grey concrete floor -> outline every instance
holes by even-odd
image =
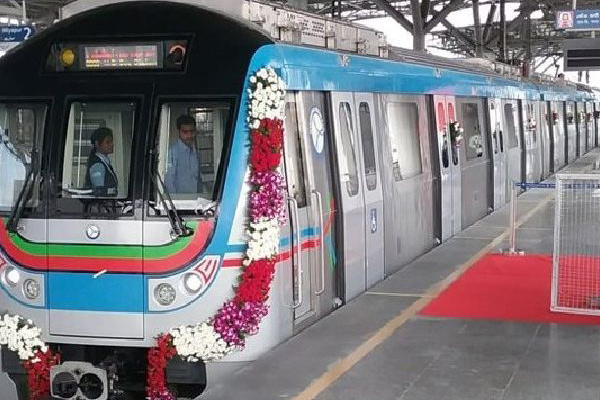
[[[415,314],[337,379],[331,379],[315,397],[297,397],[304,389],[356,349],[389,321],[401,314],[439,283],[492,243],[497,245],[492,252],[508,246],[508,241],[499,239],[508,225],[508,206],[473,225],[424,256],[420,257],[361,296],[254,362],[238,371],[227,380],[211,386],[201,398],[213,400],[274,400],[279,399],[360,400],[600,400],[600,326],[584,326],[420,317]],[[518,247],[535,254],[552,254],[554,201],[549,201],[523,223],[517,233]],[[519,218],[538,206],[552,192],[536,189],[519,196],[518,212]],[[600,153],[595,152],[584,157],[568,168],[572,172],[590,169]]]

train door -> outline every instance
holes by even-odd
[[[61,135],[57,138],[53,153],[55,159],[52,173],[48,233],[50,246],[49,269],[59,271],[48,276],[49,334],[97,337],[111,337],[139,339],[144,337],[144,309],[145,297],[142,250],[142,222],[138,202],[133,201],[140,195],[139,172],[134,166],[143,164],[138,158],[141,133],[147,126],[141,112],[143,102],[138,98],[113,100],[73,97],[66,102],[68,120]]]
[[[587,145],[586,150],[589,151],[594,148],[595,144],[595,140],[594,139],[595,135],[594,110],[593,103],[587,102],[585,105],[585,118],[587,130]]]
[[[371,286],[384,278],[384,239],[383,196],[378,161],[379,147],[375,132],[379,131],[376,125],[374,102],[374,94],[355,93],[356,119],[355,125],[358,131],[357,135],[359,147],[363,151],[357,151],[360,161],[363,186],[363,193],[365,206],[364,213],[364,220],[365,224],[363,228],[365,238],[366,288]]]
[[[503,131],[506,139],[505,143],[506,147],[507,172],[506,187],[506,199],[510,195],[512,182],[518,182],[522,180],[523,169],[522,162],[522,139],[518,100],[502,100],[502,109]]]
[[[342,246],[344,273],[344,299],[347,301],[355,297],[366,289],[365,236],[362,232],[365,225],[363,185],[360,169],[358,131],[355,118],[357,111],[354,105],[354,97],[352,93],[332,93],[331,101],[338,174],[338,179],[341,209],[341,217],[343,236]],[[361,234],[354,234],[357,229],[361,229]]]
[[[502,128],[502,105],[500,99],[488,99],[488,109],[490,121],[491,143],[493,167],[494,197],[493,206],[496,211],[505,204],[507,200],[506,187],[506,174],[507,170],[506,163],[506,153],[504,132]]]
[[[551,103],[551,115],[553,147],[553,173],[558,172],[561,168],[565,166],[566,160],[566,141],[565,134],[566,128],[565,117],[564,102],[555,101]]]
[[[551,120],[550,103],[543,101],[538,103],[538,110],[540,131],[540,145],[542,156],[542,179],[545,179],[551,174],[553,162],[551,132]]]
[[[439,154],[435,142],[439,137],[431,125],[434,120],[429,102],[430,98],[422,95],[408,95],[386,94],[378,97],[377,107],[379,112],[378,123],[381,153],[380,167],[384,199],[385,229],[385,273],[389,275],[429,250],[441,241],[441,196],[438,160]],[[432,156],[437,160],[432,162]]]
[[[308,324],[328,313],[340,302],[337,301],[341,272],[337,270],[336,237],[336,202],[333,195],[332,155],[328,129],[327,112],[324,94],[319,92],[300,92],[289,94],[287,98],[285,128],[286,135],[285,148],[285,163],[292,228],[292,247],[297,249],[292,254],[295,281],[296,299],[294,314],[296,324]]]
[[[442,241],[446,240],[453,235],[461,231],[462,227],[462,222],[461,211],[462,207],[461,190],[461,184],[460,147],[460,128],[457,123],[455,107],[455,100],[453,96],[436,96],[434,98],[434,104],[437,124],[440,165],[442,209]]]
[[[594,128],[595,126],[594,133],[594,147],[598,147],[600,144],[600,123],[599,118],[600,120],[600,103],[594,103]]]
[[[568,164],[575,160],[579,154],[579,119],[576,108],[576,103],[568,100],[565,104],[566,141],[566,146],[565,163]]]
[[[524,155],[523,160],[525,171],[525,180],[528,182],[539,182],[542,175],[542,157],[541,142],[539,136],[539,108],[537,102],[524,100],[522,102],[523,124],[523,134],[524,144],[523,149]]]
[[[490,176],[491,163],[487,143],[487,138],[483,104],[483,99],[456,97],[457,119],[462,127],[462,139],[459,144],[460,148],[461,180],[462,185],[461,189],[462,195],[461,226],[466,227],[471,225],[485,216],[491,206],[488,202],[492,184]]]
[[[585,115],[585,103],[583,102],[576,103],[577,119],[576,117],[577,125],[577,129],[578,141],[577,139],[578,147],[577,156],[579,157],[587,152],[587,125]]]

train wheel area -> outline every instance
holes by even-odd
[[[554,240],[555,195],[553,190],[531,189],[519,196],[517,206],[518,245],[529,255],[524,257],[497,254],[499,249],[508,247],[509,206],[503,207],[406,266],[343,307],[238,371],[217,376],[201,398],[212,400],[242,398],[250,400],[279,399],[309,400],[358,399],[446,400],[513,399],[598,399],[597,373],[600,369],[600,362],[594,350],[600,337],[600,317],[580,317],[588,320],[568,320],[538,321],[535,316],[528,318],[508,309],[503,317],[481,315],[472,317],[450,316],[452,311],[431,310],[435,303],[467,275],[490,257],[495,257],[511,267],[524,270],[501,284],[517,292],[527,290],[524,276],[540,270],[528,261],[532,257],[550,263]],[[568,173],[590,172],[600,160],[600,151],[595,149],[560,171]],[[503,294],[491,292],[477,294],[500,309],[503,302],[514,308],[510,292]],[[550,297],[530,300],[550,306]],[[527,303],[522,309],[533,308]]]

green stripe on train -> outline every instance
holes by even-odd
[[[15,234],[9,234],[12,243],[21,250],[31,255],[38,256],[45,256],[48,250],[48,256],[76,257],[111,258],[141,258],[143,248],[144,257],[150,259],[159,259],[171,256],[181,251],[189,245],[192,241],[194,236],[183,237],[170,244],[158,246],[150,246],[102,245],[62,244],[55,244],[33,243],[26,240]],[[194,229],[197,225],[194,221],[187,224]]]

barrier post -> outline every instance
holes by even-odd
[[[516,229],[516,216],[517,190],[517,186],[516,182],[512,181],[511,182],[510,212],[510,220],[509,243],[509,248],[501,250],[503,254],[512,255],[523,255],[526,253],[520,249],[516,249],[516,238],[517,234]]]

